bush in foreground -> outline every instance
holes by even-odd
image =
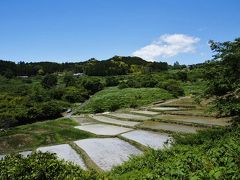
[[[54,179],[99,179],[100,175],[93,171],[86,171],[82,170],[79,166],[66,162],[62,160],[58,160],[54,154],[37,152],[39,153],[33,153],[33,155],[26,157],[28,158],[24,158],[20,155],[7,156],[4,160],[0,160],[0,179],[23,179],[27,180],[44,179],[49,179],[47,180]]]

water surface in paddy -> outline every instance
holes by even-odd
[[[130,144],[124,141],[117,138],[93,138],[91,139],[87,139],[76,141],[74,143],[84,150],[97,166],[106,171],[111,170],[112,167],[115,166],[119,165],[124,162],[128,160],[130,156],[137,155],[141,154],[142,152],[138,149]]]
[[[137,130],[133,131],[122,134],[120,135],[123,136],[125,138],[135,141],[143,145],[148,146],[155,149],[161,149],[165,147],[167,141],[170,140],[170,136],[167,134],[163,133],[159,133],[147,131],[140,130]]]
[[[76,126],[75,128],[85,131],[90,132],[97,135],[116,135],[129,131],[133,130],[130,128],[121,127],[112,125],[104,124],[92,124],[90,125]]]
[[[66,161],[69,161],[78,165],[82,167],[80,168],[86,169],[86,167],[81,157],[77,154],[75,150],[72,149],[70,145],[66,144],[60,144],[62,145],[57,145],[51,146],[41,147],[36,150],[38,151],[45,152],[56,153],[57,157]]]
[[[128,126],[132,127],[137,125],[138,123],[139,125],[139,122],[129,121],[119,120],[112,118],[104,116],[98,115],[90,115],[90,117],[98,121],[108,123],[120,125]]]

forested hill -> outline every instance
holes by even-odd
[[[34,62],[26,63],[22,61],[18,63],[16,63],[9,61],[0,60],[0,75],[3,75],[7,77],[16,76],[24,76],[43,75],[56,72],[71,71],[75,73],[84,73],[87,75],[99,76],[114,75],[124,75],[129,73],[142,72],[157,72],[164,71],[168,69],[168,64],[165,62],[149,62],[142,59],[138,57],[122,56],[115,56],[109,59],[101,61],[93,58],[87,61],[82,62],[66,63],[44,62]]]

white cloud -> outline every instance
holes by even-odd
[[[131,55],[140,57],[146,60],[153,61],[157,58],[160,57],[164,58],[171,57],[175,56],[181,53],[193,53],[195,50],[195,44],[200,40],[199,38],[186,35],[182,34],[166,34],[161,36],[157,39],[157,40],[148,45],[132,53],[134,54]]]

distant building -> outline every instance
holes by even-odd
[[[78,76],[76,77],[84,76],[84,73],[74,73],[73,76]]]
[[[28,76],[17,76],[20,78],[28,78]]]

